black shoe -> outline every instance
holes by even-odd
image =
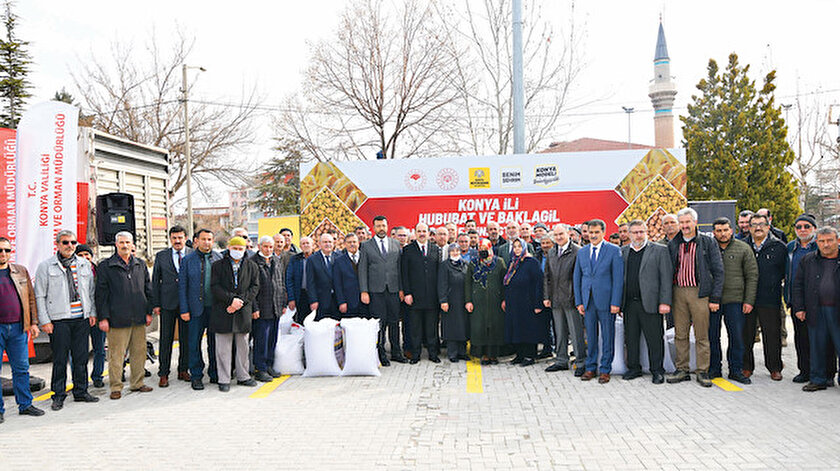
[[[19,411],[19,415],[25,415],[37,417],[42,416],[46,413],[44,411],[38,408],[33,405],[31,405],[25,409]],[[2,423],[2,414],[0,414],[0,423]]]
[[[483,359],[481,360],[480,361],[480,365],[485,366],[492,364],[490,359]]]
[[[810,374],[800,373],[794,377],[792,381],[795,383],[805,383],[809,382],[810,378]]]
[[[548,372],[564,371],[569,369],[568,365],[563,365],[558,363],[554,363],[546,368],[545,371]]]
[[[204,385],[201,379],[192,379],[191,382],[191,388],[194,390],[204,390]]]
[[[97,380],[93,380],[92,385],[93,383],[93,387],[98,388],[103,388],[104,386],[105,385],[103,380],[101,379],[95,379]]]
[[[145,377],[147,378],[152,376],[152,373],[147,369],[145,369],[144,376]]]
[[[665,381],[670,384],[674,384],[690,380],[690,376],[687,371],[677,370],[674,374],[668,375]]]
[[[229,392],[230,390],[230,384],[228,383],[219,383],[218,386],[219,391],[222,392]]]
[[[461,354],[456,357],[461,360],[468,361],[470,360],[470,357],[468,355],[464,354]]]
[[[490,359],[490,364],[493,365],[498,365],[499,363],[498,359],[494,358]]]
[[[278,378],[282,376],[282,374],[278,372],[273,370],[273,368],[269,368],[267,373],[273,378]]]
[[[744,384],[751,384],[751,379],[742,374],[739,370],[738,372],[733,372],[728,375],[728,379]]]
[[[210,382],[212,384],[217,384],[218,382],[218,378],[216,377],[210,377],[209,383]]]
[[[252,378],[250,378],[246,380],[237,381],[237,385],[252,387],[257,386],[257,381]]]
[[[545,348],[547,349],[543,349],[537,356],[537,359],[542,359],[551,358],[553,354],[550,348]]]
[[[76,396],[74,396],[74,402],[79,402],[92,403],[99,402],[99,398],[93,396],[86,392],[82,395]]]
[[[653,373],[652,383],[655,384],[663,384],[664,382],[664,375],[660,373],[655,373],[654,375]]]
[[[449,357],[450,364],[451,363],[458,363],[459,361],[460,360],[456,357]]]
[[[4,423],[5,419],[4,418],[4,414],[2,413],[0,413],[0,424]]]
[[[709,378],[722,378],[722,372],[718,371],[713,371],[715,372],[709,372],[708,374]]]
[[[430,357],[429,360],[430,361],[434,363],[440,363],[441,361],[439,357],[437,356],[432,356],[434,357]]]
[[[380,357],[380,362],[381,366],[385,367],[389,367],[390,366],[390,362],[387,357],[382,357],[381,359]]]
[[[696,381],[702,386],[707,388],[712,386],[713,384],[709,377],[708,373],[704,372],[701,372],[696,374]]]
[[[534,358],[524,358],[520,364],[521,367],[524,367],[534,365],[536,361]]]
[[[409,360],[409,364],[413,365],[419,363],[419,359],[415,358],[413,358]]]
[[[391,361],[403,364],[408,363],[408,359],[404,356],[402,355],[398,355],[400,356],[395,356],[391,358]]]
[[[523,358],[519,356],[517,356],[512,360],[511,360],[510,364],[518,364],[522,362],[523,360]]]
[[[51,410],[56,411],[63,409],[65,397],[59,397],[53,396],[52,401]]]
[[[255,380],[262,382],[269,382],[273,380],[273,377],[267,373],[263,371],[258,371],[255,376]]]
[[[585,372],[585,368],[577,368],[576,370],[575,368],[574,376],[577,377],[582,377]]]
[[[802,387],[802,390],[806,392],[813,392],[823,390],[824,390],[828,387],[824,384],[820,384],[810,383],[809,381],[809,383]]]
[[[635,379],[642,377],[642,372],[640,371],[634,371],[632,372],[628,371],[622,375],[623,380],[627,380],[627,381]]]

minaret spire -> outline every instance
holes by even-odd
[[[673,108],[677,92],[676,85],[670,74],[670,62],[661,14],[654,57],[654,78],[649,88],[649,93],[655,113],[654,117],[655,133],[655,145],[659,148],[674,148],[673,113]]]

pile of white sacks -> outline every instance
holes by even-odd
[[[622,317],[617,316],[615,321],[614,354],[613,362],[611,368],[611,374],[618,375],[625,373],[627,368],[625,345],[625,331]],[[664,342],[664,348],[663,367],[667,373],[672,373],[676,370],[675,361],[676,356],[675,339],[675,333],[673,328],[665,331],[663,340]],[[640,362],[643,372],[650,373],[650,363],[648,350],[644,334],[640,335]],[[694,330],[691,326],[690,335],[690,371],[696,370],[696,354]],[[598,358],[600,362],[600,350]]]
[[[380,376],[377,343],[379,328],[379,319],[349,318],[338,321],[328,318],[316,321],[314,312],[306,317],[302,326],[293,322],[294,311],[287,311],[279,320],[278,338],[275,348],[273,370],[285,375],[302,375],[306,377],[329,376]]]

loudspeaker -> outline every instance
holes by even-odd
[[[115,235],[122,231],[129,231],[136,241],[136,233],[134,209],[134,199],[133,195],[125,193],[109,193],[97,196],[96,203],[96,211],[97,237],[99,245],[110,246],[115,246]]]

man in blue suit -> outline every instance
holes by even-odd
[[[306,267],[308,260],[312,253],[314,243],[311,238],[306,236],[300,238],[300,251],[292,256],[289,261],[286,271],[285,281],[287,296],[288,309],[297,311],[293,320],[298,323],[302,323],[304,318],[310,313],[310,297],[307,289],[306,280]]]
[[[200,229],[197,234],[197,249],[184,258],[179,273],[179,292],[180,318],[188,323],[189,339],[189,358],[191,385],[193,390],[203,390],[204,386],[202,381],[205,365],[201,351],[202,339],[208,327],[210,314],[212,309],[213,299],[211,292],[211,265],[221,259],[221,255],[212,250],[214,239],[214,233],[207,229]],[[211,383],[217,382],[216,360],[214,335],[207,335],[208,351],[208,368],[207,372]]]
[[[319,245],[320,251],[315,253],[308,259],[306,275],[307,279],[307,287],[310,300],[310,310],[316,312],[315,321],[328,317],[339,319],[340,317],[337,312],[333,284],[333,268],[336,256],[333,252],[334,240],[331,234],[325,233],[320,236]]]
[[[352,317],[363,316],[367,314],[366,310],[361,309],[366,305],[361,304],[360,297],[360,290],[358,274],[358,267],[361,255],[359,251],[359,240],[355,233],[348,233],[345,237],[344,242],[345,252],[338,255],[335,259],[333,271],[333,285],[339,317]]]
[[[609,382],[614,350],[614,332],[615,315],[619,313],[622,299],[624,265],[619,247],[603,240],[605,229],[605,221],[594,219],[587,222],[590,243],[578,250],[574,272],[574,288],[575,302],[578,312],[584,316],[588,348],[586,363],[586,371],[580,379],[587,381],[595,378],[596,368],[600,370],[599,383],[603,384]],[[599,326],[601,331],[602,343],[600,368],[598,366]]]

